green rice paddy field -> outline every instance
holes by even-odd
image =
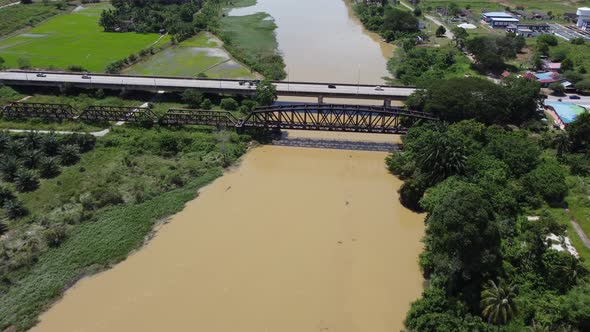
[[[256,76],[251,73],[249,69],[232,59],[222,47],[221,42],[210,34],[203,32],[196,36],[182,42],[178,45],[168,48],[154,55],[148,59],[132,66],[123,72],[126,74],[147,75],[176,76],[194,77],[204,73],[207,77],[216,78],[252,78]]]
[[[109,63],[126,57],[158,42],[163,43],[170,41],[168,35],[160,40],[160,35],[154,34],[120,33],[107,33],[97,24],[101,11],[109,5],[103,4],[85,5],[85,8],[71,13],[57,16],[23,33],[0,40],[0,56],[6,60],[5,66],[12,68],[19,68],[19,59],[26,59],[32,68],[55,68],[64,69],[71,65],[79,65],[89,71],[98,72],[103,71]]]

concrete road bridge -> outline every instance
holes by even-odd
[[[195,89],[211,93],[235,95],[253,95],[256,90],[256,86],[242,80],[169,77],[119,75],[107,74],[94,74],[84,75],[80,73],[60,72],[50,72],[24,71],[0,71],[0,84],[11,85],[64,87],[67,85],[79,88],[96,89],[100,88],[107,89],[177,92],[181,92],[187,89]],[[367,100],[384,100],[384,106],[391,106],[391,101],[403,101],[417,89],[412,87],[402,86],[385,86],[353,84],[301,82],[274,81],[278,96],[316,97],[319,103],[323,103],[324,98],[337,98]]]

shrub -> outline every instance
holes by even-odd
[[[187,104],[191,108],[198,108],[201,103],[203,98],[203,94],[194,89],[187,89],[182,93],[181,98],[183,102]]]
[[[85,210],[95,210],[99,209],[108,205],[115,205],[124,203],[123,197],[119,191],[111,188],[103,187],[93,188],[90,192],[84,194],[80,196],[80,201],[82,205]]]
[[[28,210],[26,209],[24,205],[21,201],[17,199],[13,199],[8,201],[3,205],[7,216],[8,218],[13,220],[16,219],[26,216],[28,214]]]
[[[230,111],[234,111],[238,108],[238,104],[236,100],[232,98],[225,98],[221,100],[220,106],[225,110]]]
[[[17,63],[19,68],[22,69],[27,69],[31,67],[31,65],[30,60],[29,60],[25,58],[18,58]]]
[[[205,110],[209,110],[211,109],[213,105],[210,99],[205,99],[201,102],[200,107],[201,109]]]
[[[56,247],[60,245],[67,237],[67,230],[65,225],[58,224],[56,225],[51,225],[48,229],[44,231],[43,235],[48,246],[51,247]]]
[[[72,165],[79,161],[80,157],[80,150],[78,146],[70,144],[66,144],[68,145],[61,146],[59,149],[59,153],[61,161],[62,164],[67,166]]]
[[[74,72],[86,72],[87,70],[83,67],[80,65],[71,65],[67,67],[67,70]]]
[[[28,192],[33,191],[39,187],[39,179],[37,175],[34,171],[22,168],[16,172],[14,180],[16,189],[19,192]]]

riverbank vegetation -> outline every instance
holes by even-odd
[[[21,134],[0,133],[0,146],[3,156],[0,166],[0,198],[2,202],[0,213],[4,216],[0,225],[0,331],[14,325],[20,332],[34,325],[38,315],[80,277],[105,269],[126,257],[129,252],[141,246],[157,222],[182,209],[185,203],[196,196],[197,189],[221,175],[222,169],[234,163],[245,151],[250,138],[244,135],[207,128],[188,126],[171,129],[161,128],[144,129],[127,124],[123,126],[112,126],[109,134],[97,139],[88,135],[66,135],[31,133]],[[184,107],[193,103],[210,108],[223,108],[235,112],[248,112],[255,102],[202,94],[190,90],[187,94],[163,96],[159,99],[133,94],[126,98],[116,97],[107,92],[105,97],[99,98],[80,91],[73,91],[68,95],[34,94],[29,100],[62,102],[80,106],[97,103],[126,105],[143,103],[143,100],[152,100],[156,109],[159,103]],[[2,94],[7,100],[26,95],[31,91],[18,91],[3,86]]]
[[[354,4],[354,11],[366,28],[381,35],[387,42],[390,42],[404,38],[413,38],[419,34],[419,22],[417,17],[412,12],[394,7],[389,1],[383,1],[376,3],[358,2]]]
[[[471,62],[466,56],[454,47],[448,46],[437,48],[417,47],[412,43],[396,48],[395,55],[388,61],[387,68],[394,78],[389,80],[393,83],[401,83],[406,85],[421,86],[425,86],[430,82],[442,79],[456,77],[462,77],[476,74],[470,69]]]
[[[590,326],[590,313],[586,309],[590,300],[590,285],[587,262],[578,259],[565,249],[564,236],[577,237],[575,233],[567,233],[569,219],[556,218],[555,211],[563,208],[570,196],[568,179],[589,162],[588,144],[590,116],[582,116],[564,133],[551,131],[537,121],[534,110],[540,87],[523,80],[498,86],[487,81],[474,79],[453,79],[433,82],[428,92],[416,97],[423,102],[421,106],[442,116],[447,122],[425,124],[413,127],[403,139],[404,151],[393,154],[386,160],[390,170],[405,181],[400,191],[400,201],[409,208],[427,213],[426,221],[425,250],[420,257],[420,265],[428,283],[422,298],[412,304],[404,323],[410,331],[521,331],[534,328],[556,331],[565,329],[584,331]],[[577,248],[585,258],[590,251],[582,246]],[[500,104],[505,97],[519,105]],[[463,92],[471,95],[461,102]],[[463,89],[453,89],[458,83]],[[510,98],[502,93],[515,94]],[[539,217],[526,218],[531,214]]]
[[[280,80],[286,78],[285,65],[282,57],[278,52],[278,45],[275,34],[276,25],[269,15],[265,13],[257,13],[252,15],[240,16],[226,16],[222,18],[216,31],[224,43],[225,48],[236,58],[255,71],[259,72],[269,79],[276,80]]]

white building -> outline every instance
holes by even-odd
[[[578,8],[576,13],[578,16],[577,27],[582,29],[587,28],[587,27],[590,23],[590,8],[588,7],[580,7],[582,8]]]

